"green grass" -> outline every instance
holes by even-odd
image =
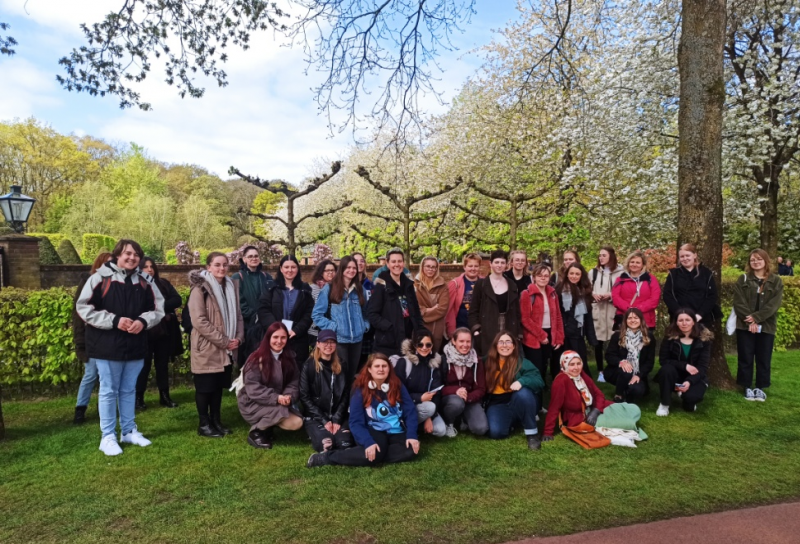
[[[98,450],[99,436],[94,397],[86,426],[76,428],[71,425],[73,398],[3,404],[8,438],[0,444],[0,542],[179,542],[500,542],[527,537],[560,534],[787,500],[800,496],[800,429],[796,407],[800,389],[799,352],[776,353],[773,362],[773,383],[767,404],[745,402],[738,393],[711,391],[694,415],[681,412],[676,401],[669,418],[656,418],[656,394],[643,407],[642,425],[651,438],[636,449],[612,447],[588,452],[561,436],[538,452],[528,452],[521,433],[499,442],[460,434],[455,440],[423,438],[420,459],[415,463],[371,469],[335,467],[307,470],[304,464],[311,450],[304,433],[280,433],[274,450],[258,451],[245,444],[247,427],[238,414],[232,395],[226,393],[222,419],[234,428],[235,435],[214,441],[197,437],[192,390],[179,388],[173,396],[182,405],[173,411],[159,407],[153,393],[147,396],[151,408],[136,417],[139,427],[155,443],[146,449],[128,445],[118,458],[107,458]]]

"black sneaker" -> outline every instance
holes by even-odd
[[[82,425],[86,421],[85,417],[87,406],[75,406],[75,412],[73,422],[74,425]]]
[[[527,444],[529,450],[541,450],[541,441],[540,437],[538,433],[533,435],[527,435]]]
[[[313,453],[309,458],[306,465],[307,468],[313,468],[317,467],[326,466],[330,464],[326,453]]]

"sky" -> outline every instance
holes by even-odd
[[[119,144],[134,142],[145,148],[149,156],[162,162],[199,165],[226,179],[229,166],[269,179],[281,178],[296,184],[312,174],[315,163],[343,158],[354,142],[352,130],[331,134],[325,115],[319,115],[312,90],[319,76],[304,74],[305,65],[301,51],[282,47],[272,33],[263,32],[253,37],[250,50],[230,49],[230,59],[224,66],[230,84],[220,89],[213,80],[200,80],[207,92],[201,99],[180,98],[176,89],[163,82],[163,75],[154,69],[141,87],[143,101],[151,102],[153,109],[146,113],[134,107],[121,111],[116,97],[95,97],[63,90],[55,78],[62,72],[57,60],[84,43],[79,24],[100,21],[107,11],[122,4],[122,0],[0,0],[0,20],[12,26],[6,33],[19,41],[14,57],[0,57],[0,122],[32,117],[65,134],[88,135]],[[444,70],[435,88],[448,101],[481,65],[480,55],[468,52],[491,42],[495,31],[516,17],[514,0],[476,0],[474,14],[464,33],[454,36],[458,51],[445,53],[438,61]],[[438,114],[446,110],[431,95],[421,99],[427,111]]]

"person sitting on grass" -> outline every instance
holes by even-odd
[[[441,396],[439,392],[442,382],[440,370],[441,356],[433,351],[433,343],[431,333],[426,329],[419,329],[413,332],[411,340],[405,340],[401,347],[402,356],[391,356],[390,360],[396,374],[408,391],[416,407],[418,419],[424,431],[437,437],[444,436],[446,429],[444,421],[438,413],[438,408]]]
[[[293,406],[299,395],[299,378],[295,363],[293,350],[287,348],[289,337],[289,330],[282,322],[276,321],[269,326],[258,349],[251,354],[242,370],[241,387],[237,388],[238,404],[241,415],[251,426],[247,441],[253,447],[263,449],[271,449],[274,441],[273,428],[277,426],[286,430],[298,430],[304,425],[300,415]]]
[[[347,412],[349,397],[347,378],[337,353],[337,333],[326,329],[318,332],[316,346],[308,360],[304,364],[300,378],[300,399],[303,405],[304,415],[304,426],[315,451],[321,452],[331,449],[352,447],[353,441],[347,422]]]
[[[453,439],[457,434],[455,423],[461,417],[471,433],[482,437],[488,430],[488,422],[482,403],[486,390],[484,365],[472,347],[472,334],[468,328],[462,327],[454,330],[451,341],[444,346],[442,372],[443,382],[441,412],[446,425],[445,435]]]
[[[495,439],[508,438],[513,426],[522,426],[529,450],[537,450],[541,447],[536,418],[538,410],[537,397],[544,388],[544,382],[539,372],[533,364],[521,355],[520,345],[514,336],[506,330],[501,330],[488,347],[488,355],[485,360],[487,394],[486,399],[486,409],[489,437]]]
[[[553,380],[551,391],[551,398],[546,418],[543,441],[551,441],[560,418],[562,424],[568,427],[573,427],[585,423],[594,426],[598,417],[611,402],[606,399],[603,394],[584,370],[583,362],[576,351],[566,351],[561,355],[560,362],[561,373]]]
[[[661,368],[655,378],[660,383],[661,401],[656,413],[659,416],[668,416],[673,391],[678,392],[685,410],[691,412],[696,411],[696,405],[702,401],[708,386],[707,375],[711,357],[713,334],[696,320],[694,309],[684,308],[677,311],[675,320],[668,327],[661,345],[659,359]]]
[[[358,446],[347,449],[336,449],[313,454],[308,458],[307,467],[311,468],[325,465],[374,466],[380,463],[395,463],[413,461],[419,452],[420,445],[417,436],[417,411],[409,394],[396,375],[386,355],[374,352],[358,375],[354,384],[350,404],[350,428]]]
[[[629,308],[624,314],[619,331],[613,332],[606,353],[607,368],[604,372],[605,381],[616,386],[614,402],[628,402],[645,396],[649,390],[648,384],[649,374],[654,368],[656,340],[653,334],[645,324],[643,313],[638,308]]]

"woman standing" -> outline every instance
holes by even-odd
[[[319,328],[334,331],[336,335],[338,357],[344,368],[344,375],[349,385],[353,382],[362,351],[362,340],[369,326],[366,316],[366,295],[360,282],[357,281],[357,264],[353,258],[346,256],[342,260],[333,280],[322,289],[312,312],[312,319]]]
[[[614,402],[628,402],[645,396],[649,389],[648,384],[649,374],[654,366],[656,341],[654,335],[644,323],[644,318],[642,312],[636,308],[630,308],[623,315],[620,330],[612,335],[606,355],[608,365],[605,374],[607,382],[616,386]]]
[[[331,259],[324,259],[317,264],[314,270],[310,284],[312,296],[314,303],[318,300],[321,290],[333,280],[337,271],[337,266]],[[316,344],[317,336],[320,329],[314,321],[312,316],[312,324],[308,330],[309,338],[309,346]]]
[[[613,333],[616,310],[612,302],[612,288],[614,284],[624,271],[622,266],[618,264],[616,252],[612,246],[603,246],[598,255],[597,265],[590,273],[592,288],[593,305],[592,310],[595,332],[598,342],[594,349],[598,372],[598,377],[597,381],[601,383],[605,381],[603,369],[604,343],[610,339]]]
[[[366,260],[363,254],[359,252],[354,252],[351,257],[356,261],[358,268],[357,282],[363,286],[366,301],[368,302],[372,294],[374,287],[373,283],[366,273]],[[352,373],[350,377],[354,377],[355,371],[359,370],[365,363],[369,354],[372,353],[374,341],[374,328],[369,328],[365,333],[362,340],[361,350],[361,354],[359,359],[357,368],[353,370],[348,369],[348,373]]]
[[[616,308],[615,323],[617,329],[622,318],[623,313],[632,307],[640,309],[644,315],[646,325],[652,330],[656,325],[656,318],[655,311],[660,301],[661,293],[661,288],[656,278],[648,273],[646,269],[647,261],[645,255],[640,250],[629,254],[625,264],[625,270],[616,281],[612,289],[612,302]]]
[[[232,363],[237,360],[237,351],[244,340],[244,325],[238,298],[238,290],[232,280],[227,277],[228,260],[225,254],[213,251],[207,256],[205,270],[195,270],[189,273],[190,293],[187,303],[193,324],[190,343],[191,369],[194,377],[196,405],[199,417],[198,435],[215,439],[231,433],[223,424],[220,418],[223,389],[231,386]]]
[[[538,411],[537,396],[541,395],[544,385],[541,375],[531,362],[522,357],[516,337],[501,329],[490,346],[489,353],[485,360],[487,393],[486,400],[486,411],[489,437],[495,439],[507,438],[513,426],[521,426],[524,432],[529,450],[537,450],[541,447],[536,418]]]
[[[554,287],[561,281],[567,268],[574,263],[581,264],[581,260],[579,254],[573,250],[566,250],[562,255],[562,261],[560,270],[552,274],[550,281],[550,285]]]
[[[412,461],[419,452],[420,446],[417,436],[417,413],[412,400],[384,354],[372,353],[354,383],[350,403],[350,425],[357,447],[312,454],[307,463],[308,468],[328,465],[373,466],[379,463],[395,463]]]
[[[472,347],[472,336],[468,328],[459,328],[454,331],[451,341],[444,346],[442,360],[443,364],[441,374],[443,378],[441,409],[442,417],[446,425],[445,436],[452,438],[457,435],[455,424],[458,418],[462,417],[470,432],[478,436],[484,435],[488,430],[488,421],[482,403],[486,391],[485,372],[483,364]]]
[[[680,247],[678,255],[680,265],[670,270],[666,279],[663,291],[663,298],[670,315],[670,320],[674,320],[679,308],[690,308],[694,310],[698,321],[710,328],[715,320],[722,317],[716,284],[712,271],[700,263],[694,244],[685,244]]]
[[[300,366],[308,356],[310,343],[308,331],[312,324],[311,314],[314,306],[313,296],[309,285],[303,282],[300,276],[299,263],[293,255],[287,255],[281,258],[274,285],[262,295],[258,310],[258,319],[262,326],[267,328],[275,322],[281,322],[288,328],[289,342],[288,346],[294,353],[294,359]]]
[[[311,355],[304,365],[300,377],[300,397],[304,412],[304,427],[312,443],[313,449],[318,452],[353,447],[352,437],[347,422],[347,412],[349,401],[348,381],[337,354],[336,332],[330,330],[322,329],[318,335],[317,344]]]
[[[298,400],[299,392],[299,375],[292,350],[286,349],[289,335],[288,329],[282,322],[273,322],[268,328],[260,346],[248,359],[242,371],[242,386],[237,392],[238,397],[237,402],[241,415],[251,426],[246,442],[257,449],[271,449],[274,440],[273,429],[276,426],[286,430],[299,430],[303,425],[303,420],[292,404]]]
[[[110,252],[100,252],[93,263],[89,275],[83,276],[74,296],[72,320],[73,341],[77,358],[84,364],[84,372],[78,392],[73,424],[78,425],[85,423],[85,415],[92,392],[99,379],[95,360],[89,358],[86,349],[86,324],[77,312],[77,300],[85,284],[91,275],[94,275],[99,267],[111,260],[112,256]]]
[[[737,383],[745,389],[745,399],[764,402],[767,398],[764,389],[770,386],[771,370],[771,359],[777,327],[777,313],[782,303],[783,283],[780,277],[770,272],[770,262],[768,253],[760,248],[751,252],[743,275],[735,283],[733,295],[733,307],[736,313],[736,331],[738,358]],[[751,390],[754,364],[756,368],[755,389]]]
[[[244,366],[249,354],[257,348],[263,337],[265,329],[258,320],[257,313],[260,298],[274,283],[272,276],[263,269],[263,265],[258,249],[250,244],[243,249],[239,271],[232,275],[231,279],[238,285],[239,293],[240,307],[245,325],[245,343],[239,350],[239,358],[237,362],[240,368]]]
[[[583,361],[587,360],[587,340],[592,347],[597,344],[592,313],[592,287],[585,270],[581,264],[574,263],[564,268],[564,274],[555,289],[559,297],[561,315],[564,326],[564,342],[562,349],[576,351]],[[591,377],[591,373],[587,364],[584,368],[584,372]]]
[[[445,334],[445,320],[449,304],[449,293],[447,283],[441,276],[439,272],[439,261],[434,257],[428,256],[423,259],[420,265],[420,270],[414,283],[416,290],[416,294],[423,322],[432,335],[434,353],[440,353]]]
[[[481,355],[487,354],[497,333],[501,330],[507,330],[516,340],[521,332],[520,300],[516,285],[513,281],[509,281],[504,275],[507,265],[507,252],[498,249],[492,252],[490,264],[491,270],[490,275],[477,281],[474,286],[471,304],[469,310],[469,325],[475,338],[476,351]]]
[[[144,365],[138,377],[136,389],[136,409],[145,410],[144,396],[153,360],[155,360],[156,381],[158,386],[160,403],[164,407],[174,408],[178,406],[169,396],[169,386],[168,363],[170,359],[183,353],[183,346],[180,328],[175,312],[183,303],[180,295],[168,280],[160,277],[157,267],[153,259],[145,256],[140,264],[140,270],[150,276],[164,298],[164,317],[159,324],[147,331],[148,337],[148,351],[144,361]]]
[[[532,362],[544,380],[547,373],[547,363],[550,362],[552,380],[559,374],[558,363],[553,354],[554,350],[558,351],[564,343],[564,329],[558,296],[554,288],[549,285],[550,269],[546,264],[537,264],[533,270],[534,283],[522,292],[520,299],[521,319],[523,334],[523,350],[526,358]],[[541,407],[542,398],[538,398]]]

